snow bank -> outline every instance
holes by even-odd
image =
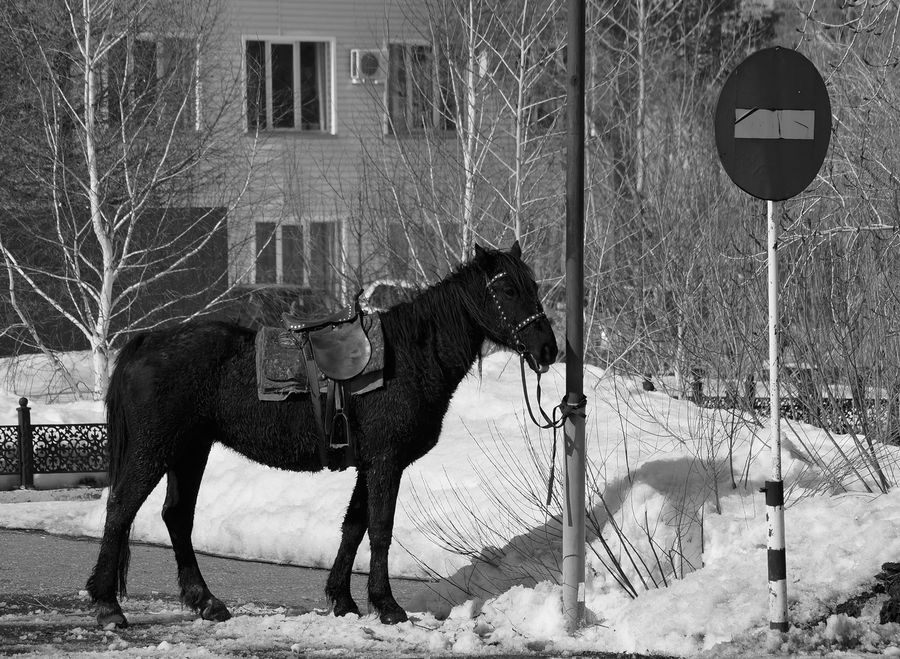
[[[407,470],[402,484],[390,564],[392,576],[442,576],[448,579],[427,586],[406,606],[428,622],[405,631],[403,625],[377,634],[401,636],[406,646],[426,652],[482,653],[488,648],[512,650],[600,650],[693,655],[703,651],[749,655],[764,648],[767,624],[766,533],[764,500],[758,491],[770,472],[765,430],[749,421],[642,390],[638,381],[617,380],[592,367],[585,372],[589,481],[586,599],[590,624],[574,636],[566,635],[559,587],[560,535],[558,518],[542,509],[552,436],[526,424],[517,363],[503,353],[485,359],[481,378],[474,373],[464,381],[453,400],[438,447]],[[900,560],[900,493],[872,496],[857,475],[837,471],[836,455],[854,453],[852,441],[800,424],[785,424],[782,457],[789,502],[786,514],[790,617],[796,625],[782,649],[795,652],[860,647],[890,651],[898,628],[833,615],[835,606],[861,590],[885,561]],[[215,554],[328,568],[338,548],[340,523],[353,485],[354,473],[294,474],[259,466],[222,447],[213,449],[198,502],[194,535],[195,547]],[[35,528],[63,534],[100,536],[106,501],[0,504],[0,526]],[[164,495],[163,482],[142,507],[134,527],[135,539],[167,545],[168,537],[159,515]],[[103,410],[98,402],[46,406],[35,402],[34,420],[99,420]],[[373,639],[351,621],[318,616],[308,633],[345,634],[345,647],[362,652]],[[556,367],[542,381],[545,402],[562,399],[564,368]],[[7,424],[13,422],[18,391],[0,398]],[[879,458],[892,479],[896,449],[884,448]],[[364,541],[354,568],[366,571],[369,551]],[[562,485],[557,481],[551,513],[558,513]],[[450,542],[470,549],[466,556],[447,549]],[[288,619],[279,624],[280,633],[299,629]],[[639,596],[631,599],[619,582],[628,581]],[[605,566],[619,563],[618,582]]]

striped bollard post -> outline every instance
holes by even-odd
[[[767,555],[769,603],[769,623],[770,630],[787,633],[789,626],[787,615],[786,562],[785,549],[784,518],[783,510],[784,498],[783,481],[766,481],[763,491],[765,495],[768,532]]]

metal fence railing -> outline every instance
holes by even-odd
[[[0,476],[18,475],[21,487],[34,487],[34,474],[101,473],[108,471],[107,424],[32,424],[28,400],[24,397],[19,400],[18,425],[0,425]],[[782,418],[808,423],[840,434],[863,433],[868,429],[888,426],[890,440],[900,441],[900,414],[896,401],[867,399],[862,407],[854,399],[818,399],[814,401],[796,397],[785,397],[780,400]],[[690,398],[701,407],[741,410],[762,418],[769,416],[769,397],[704,396],[701,388],[695,387]]]
[[[888,399],[869,399],[859,402],[851,398],[841,398],[833,399],[823,398],[812,400],[805,397],[787,397],[780,399],[780,412],[783,419],[802,422],[825,429],[838,434],[864,434],[876,428],[889,429],[891,437],[897,434],[898,411],[896,402]],[[720,409],[733,409],[752,413],[761,418],[767,418],[770,413],[770,401],[769,397],[737,398],[733,396],[702,396],[698,403],[701,407]]]
[[[18,425],[0,425],[0,476],[19,475],[21,487],[34,488],[34,474],[92,473],[106,472],[108,468],[107,431],[105,424],[32,424],[28,400],[22,397],[18,409]]]

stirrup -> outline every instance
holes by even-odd
[[[337,411],[334,416],[331,423],[331,428],[329,440],[329,449],[342,449],[350,446],[350,435],[349,420],[346,414],[342,411]],[[338,431],[339,423],[342,427],[343,431],[340,435],[340,439],[338,439]]]

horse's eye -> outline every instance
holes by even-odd
[[[507,285],[502,286],[501,291],[503,295],[509,298],[513,298],[515,295],[515,289],[511,285],[505,284]]]

